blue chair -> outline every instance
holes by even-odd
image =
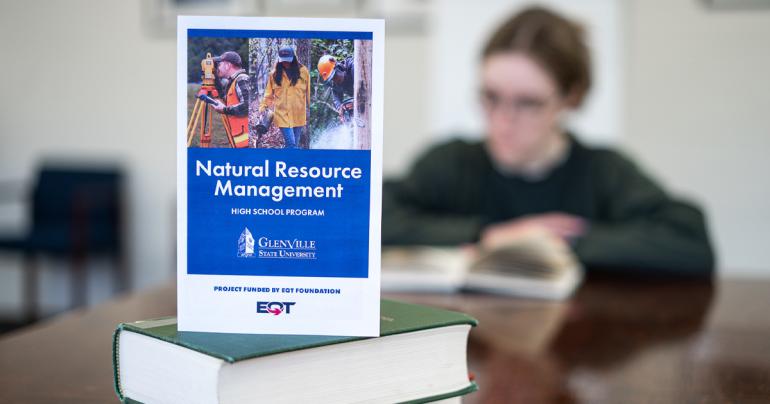
[[[116,290],[128,290],[130,280],[125,259],[124,243],[123,172],[118,168],[96,169],[79,169],[66,166],[46,165],[40,171],[31,196],[31,227],[27,235],[16,238],[0,238],[0,249],[21,252],[24,257],[24,317],[29,323],[38,319],[38,300],[37,257],[44,254],[69,259],[72,282],[71,297],[72,307],[83,306],[86,301],[86,280],[85,265],[89,256],[106,254],[113,258],[114,268],[113,277]]]

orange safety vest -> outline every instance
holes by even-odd
[[[225,114],[227,129],[234,142],[236,148],[244,148],[248,147],[248,114],[245,116],[238,116]],[[226,94],[225,101],[226,106],[234,105],[240,103],[236,89],[237,79],[238,75],[233,80],[228,89]]]

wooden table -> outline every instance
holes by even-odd
[[[551,303],[472,294],[450,295],[391,295],[410,301],[427,303],[468,312],[480,320],[480,326],[472,331],[469,347],[469,363],[481,390],[467,397],[465,403],[538,403],[543,402],[644,403],[770,402],[770,281],[727,281],[716,284],[673,281],[656,281],[609,279],[591,279],[566,303]],[[117,401],[112,389],[111,350],[111,333],[118,322],[175,314],[175,292],[173,284],[161,288],[125,296],[94,308],[77,311],[0,337],[0,403],[103,403]]]

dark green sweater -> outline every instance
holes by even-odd
[[[588,232],[573,244],[574,251],[588,269],[641,271],[645,273],[708,276],[713,273],[714,259],[703,215],[695,206],[672,198],[625,157],[614,151],[588,148],[570,136],[570,147],[567,158],[544,179],[537,181],[502,174],[493,166],[482,142],[453,141],[433,148],[418,160],[408,175],[400,181],[386,181],[384,185],[382,235],[383,244],[400,244],[455,245],[477,241],[482,230],[488,224],[514,219],[525,215],[559,211],[586,218],[590,224]]]

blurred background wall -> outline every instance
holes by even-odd
[[[598,66],[597,85],[587,108],[571,120],[586,141],[618,147],[633,155],[643,166],[671,190],[697,200],[706,208],[719,257],[720,277],[770,277],[770,250],[764,246],[770,237],[770,182],[763,175],[770,171],[770,161],[764,155],[770,148],[770,81],[765,77],[770,70],[770,7],[713,7],[700,0],[594,0],[575,2],[553,0],[545,3],[587,23]],[[134,288],[146,288],[174,277],[175,215],[175,38],[167,1],[70,0],[65,2],[28,0],[0,2],[0,58],[3,62],[3,96],[0,100],[0,181],[31,185],[37,165],[47,157],[77,161],[120,162],[128,173],[129,255]],[[480,133],[475,83],[478,49],[493,25],[526,3],[502,0],[357,2],[341,0],[322,2],[303,1],[255,2],[235,0],[215,2],[208,6],[212,14],[257,14],[330,17],[379,16],[386,17],[385,175],[400,175],[423,149],[457,131],[472,137]],[[43,311],[55,311],[68,304],[68,274],[55,270],[68,262],[42,261]],[[20,259],[5,253],[0,256],[0,316],[17,311],[20,297]],[[0,207],[0,232],[20,231],[27,225],[23,200]],[[90,303],[109,297],[110,279],[97,259],[89,262]]]

